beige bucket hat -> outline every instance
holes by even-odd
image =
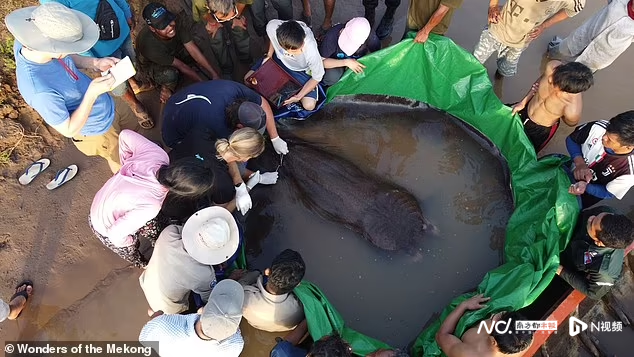
[[[85,52],[92,48],[99,38],[99,30],[97,24],[88,16],[78,11],[70,9],[65,6],[55,2],[51,2],[38,6],[22,8],[11,12],[5,19],[5,23],[8,29],[23,46],[36,51],[60,54],[73,54]]]
[[[191,257],[203,264],[216,265],[227,261],[237,250],[239,246],[239,233],[236,221],[229,211],[222,207],[216,206],[212,206],[203,209],[197,212],[188,219],[183,227],[182,236],[182,240],[184,247]]]

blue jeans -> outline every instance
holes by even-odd
[[[307,355],[308,351],[295,346],[289,342],[284,340],[278,343],[271,351],[270,357],[304,357]]]

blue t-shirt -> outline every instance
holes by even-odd
[[[163,112],[163,118],[162,133],[165,144],[172,147],[182,140],[192,130],[196,128],[210,130],[214,132],[216,138],[228,138],[234,130],[226,123],[225,108],[237,100],[243,98],[258,105],[262,105],[262,97],[257,93],[244,85],[237,82],[226,80],[211,80],[213,81],[198,82],[182,89],[171,96],[166,105]]]
[[[270,357],[306,357],[308,351],[295,346],[289,342],[284,340],[278,343],[271,351]]]
[[[58,60],[52,60],[47,63],[41,64],[32,62],[23,57],[21,53],[22,45],[15,40],[14,51],[16,66],[16,73],[18,88],[26,103],[36,110],[48,125],[52,126],[59,125],[70,119],[71,114],[79,107],[91,81],[89,77],[78,70],[71,58],[67,56],[62,59],[72,72],[78,76],[76,81]],[[81,135],[94,136],[106,133],[112,125],[115,116],[113,99],[107,94],[102,94],[97,99],[84,126],[80,131]]]
[[[113,9],[118,19],[120,30],[120,36],[112,40],[101,40],[96,43],[90,51],[81,54],[98,58],[110,56],[121,47],[124,42],[130,35],[130,29],[127,20],[132,17],[131,9],[126,0],[107,0]],[[41,4],[56,2],[65,6],[83,13],[95,21],[100,0],[40,0]]]

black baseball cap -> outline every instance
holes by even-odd
[[[165,29],[170,23],[176,19],[176,15],[167,10],[165,6],[159,3],[153,3],[148,4],[143,11],[143,17],[147,24],[152,27],[156,29],[161,30]]]

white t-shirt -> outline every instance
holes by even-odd
[[[561,45],[567,47],[562,51],[578,57],[575,61],[585,64],[594,71],[607,67],[615,61],[634,41],[634,19],[630,18],[627,9],[630,0],[608,0],[609,5],[605,6],[591,17],[581,26],[571,33]]]
[[[286,21],[278,20],[272,20],[267,24],[266,31],[268,36],[274,49],[276,56],[288,69],[299,72],[305,72],[310,75],[313,79],[319,82],[323,79],[325,71],[323,64],[323,59],[319,52],[317,43],[311,30],[304,22],[296,21],[301,25],[304,30],[306,35],[302,53],[298,55],[291,55],[281,47],[278,41],[276,33],[277,28]]]
[[[304,318],[304,312],[303,307],[295,295],[291,293],[280,295],[274,295],[265,290],[263,285],[262,276],[260,275],[255,284],[244,286],[244,295],[243,316],[250,325],[260,330],[271,332],[276,332],[289,331],[296,327]]]

